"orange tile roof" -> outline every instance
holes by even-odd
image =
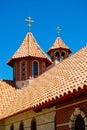
[[[42,50],[35,39],[32,33],[30,32],[28,33],[27,34],[24,40],[17,51],[15,53],[10,59],[7,63],[10,65],[10,64],[12,61],[13,60],[17,58],[21,58],[31,56],[31,57],[46,58],[49,62],[53,63],[52,62],[46,55]]]
[[[16,97],[18,93],[17,94],[17,90],[16,90],[12,81],[8,81],[0,80],[0,116],[1,116],[3,111],[7,111],[7,107],[11,104],[12,104],[12,103]]]
[[[8,99],[4,97],[5,102],[8,101],[7,104],[7,108],[6,106],[5,110],[2,110],[2,114],[0,115],[0,119],[2,119],[17,113],[20,112],[27,110],[32,109],[38,106],[40,106],[49,102],[53,100],[56,100],[56,98],[61,99],[61,94],[64,98],[65,94],[67,95],[72,94],[76,91],[77,92],[81,91],[78,89],[81,88],[81,90],[84,90],[84,85],[86,85],[87,87],[87,46],[86,46],[76,53],[63,61],[52,68],[44,73],[33,81],[31,85],[21,90],[16,90],[13,88],[9,87],[9,85],[6,85],[5,88],[8,91],[10,91],[8,97],[7,95]],[[0,89],[2,96],[4,93],[4,88],[2,92],[1,87]],[[11,98],[14,98],[11,103],[9,103]],[[16,96],[12,96],[15,95],[15,91],[17,91],[16,94],[17,92]],[[4,106],[4,100],[1,105]],[[1,85],[2,87],[3,83],[1,80]],[[86,86],[86,90],[87,92],[87,88]],[[12,90],[12,94],[11,92]],[[12,105],[9,105],[10,104]]]
[[[57,38],[50,49],[47,51],[48,53],[49,54],[51,50],[63,48],[61,49],[67,49],[70,54],[71,52],[71,51],[69,47],[65,45],[65,44],[60,37],[57,37]]]

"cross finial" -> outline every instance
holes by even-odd
[[[32,22],[33,22],[35,21],[30,18],[32,17],[28,17],[28,18],[24,20],[28,22],[28,33],[30,31],[31,23]]]
[[[58,38],[60,35],[61,27],[60,29],[59,25],[56,29],[58,32]]]

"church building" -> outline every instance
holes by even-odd
[[[87,130],[87,45],[72,55],[70,55],[72,51],[64,42],[59,35],[55,40],[51,47],[48,50],[46,54],[40,47],[32,33],[29,30],[20,46],[13,55],[8,61],[7,64],[13,68],[13,80],[0,80],[0,130]],[[30,29],[30,23],[33,21],[29,16],[27,20]]]

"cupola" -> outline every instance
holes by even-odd
[[[15,81],[17,88],[21,88],[25,87],[32,82],[32,81],[46,70],[46,66],[47,67],[52,64],[52,62],[46,55],[42,50],[36,40],[33,35],[30,31],[30,28],[29,31],[26,35],[22,43],[18,49],[10,59],[7,63],[9,65],[13,68],[13,80]],[[30,27],[30,22],[32,21],[30,17],[28,17],[27,21],[29,22],[28,24]]]
[[[56,64],[60,62],[66,58],[68,57],[71,52],[70,48],[66,45],[65,44],[62,39],[58,36],[55,41],[51,47],[47,52],[50,56],[52,61]],[[59,35],[59,32],[58,33]]]

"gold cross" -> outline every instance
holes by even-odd
[[[60,35],[61,27],[60,29],[59,25],[56,29],[58,32],[58,38]]]
[[[28,17],[28,18],[24,20],[28,22],[28,32],[30,32],[31,22],[35,22],[30,18],[32,17]]]

